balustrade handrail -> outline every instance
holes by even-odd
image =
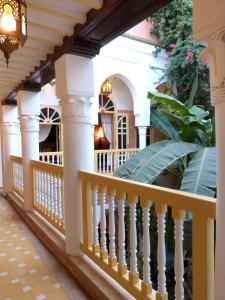
[[[165,221],[166,219],[167,207],[171,207],[174,226],[175,245],[174,249],[175,299],[184,299],[184,263],[183,240],[183,223],[185,219],[185,212],[192,212],[192,265],[193,291],[192,300],[208,299],[212,300],[214,291],[214,221],[216,217],[216,199],[203,196],[151,185],[89,172],[80,171],[79,176],[82,182],[83,224],[83,241],[81,245],[81,251],[104,270],[109,275],[132,294],[137,299],[163,300],[168,298],[166,283],[166,237],[165,233],[166,227]],[[157,245],[158,287],[157,291],[153,290],[151,279],[151,269],[150,265],[151,249],[150,245],[151,241],[149,231],[151,219],[150,211],[151,207],[157,216],[157,230],[158,241]],[[142,261],[143,278],[139,277],[138,268],[137,251],[138,241],[136,223],[137,214],[136,209],[139,200],[142,211],[142,224],[143,228],[142,239],[143,250],[142,255]],[[126,229],[125,216],[125,204],[129,209],[129,228]],[[126,245],[126,235],[130,236],[130,242]],[[108,202],[107,207],[109,218],[106,218],[106,201]],[[130,258],[126,257],[127,250],[130,254]],[[117,227],[115,221],[116,215],[118,219]],[[114,212],[117,205],[117,213]],[[97,219],[100,212],[100,220]],[[116,239],[116,229],[118,234]]]
[[[22,157],[12,155],[10,156],[11,160],[12,161],[22,164]]]
[[[98,153],[115,153],[122,152],[127,153],[132,152],[136,152],[140,151],[140,148],[127,148],[125,149],[111,149],[97,150],[93,151],[97,154]]]
[[[151,201],[151,198],[160,205],[165,205],[177,208],[178,209],[188,211],[202,215],[208,218],[216,219],[216,199],[208,197],[167,188],[133,181],[125,179],[113,177],[109,177],[102,174],[80,171],[79,175],[82,180],[86,182],[90,182],[94,185],[99,185],[103,187],[106,187],[112,190],[115,190],[115,186],[117,191],[122,192],[125,190],[130,194],[139,195],[145,199],[145,201]]]
[[[59,175],[62,179],[63,178],[64,168],[63,166],[49,163],[40,161],[33,161],[35,160],[31,161],[32,167],[38,169]]]
[[[50,155],[48,156],[57,155],[63,155],[63,152],[61,151],[58,151],[54,152],[39,152],[39,156],[45,156]]]

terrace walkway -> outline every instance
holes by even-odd
[[[5,199],[1,197],[0,200],[0,299],[9,300],[16,299],[21,300],[25,299],[30,300],[34,299],[39,300],[49,299],[60,300],[68,299],[85,300],[90,299],[64,268],[46,249],[32,233]]]

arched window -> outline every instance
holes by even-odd
[[[54,109],[54,108],[46,106],[46,107],[42,108],[40,112],[39,119],[40,129],[39,134],[40,152],[57,152],[62,150],[62,137],[61,122],[61,118],[59,112]]]
[[[39,122],[43,124],[60,124],[61,122],[60,114],[54,109],[50,107],[44,107],[46,108],[42,108],[40,114],[39,119],[40,117]]]
[[[114,113],[115,111],[115,107],[113,101],[110,97],[111,96],[104,95],[100,95],[99,98],[99,113]]]

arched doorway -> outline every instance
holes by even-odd
[[[133,101],[132,96],[127,85],[119,78],[115,76],[111,76],[103,83],[99,97],[98,125],[96,128],[95,141],[95,145],[96,149],[120,149],[135,148],[137,143],[137,135],[135,125],[135,119],[133,111]],[[99,127],[102,127],[104,135],[104,137],[101,144],[102,148],[99,148],[98,140],[98,133]],[[102,88],[106,83],[111,84],[112,89],[108,92],[105,92]]]

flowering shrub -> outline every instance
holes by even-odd
[[[172,89],[174,96],[184,102],[188,100],[192,89],[193,83],[197,82],[197,88],[193,103],[203,105],[205,109],[211,110],[208,66],[206,60],[202,61],[199,60],[199,54],[204,48],[204,46],[195,44],[193,40],[192,25],[192,0],[174,0],[169,4],[154,14],[150,19],[154,26],[152,33],[159,37],[160,42],[157,48],[156,55],[162,47],[165,49],[170,60],[169,64],[165,66],[164,75],[160,82],[166,82],[170,89]],[[196,81],[196,76],[198,80]]]

